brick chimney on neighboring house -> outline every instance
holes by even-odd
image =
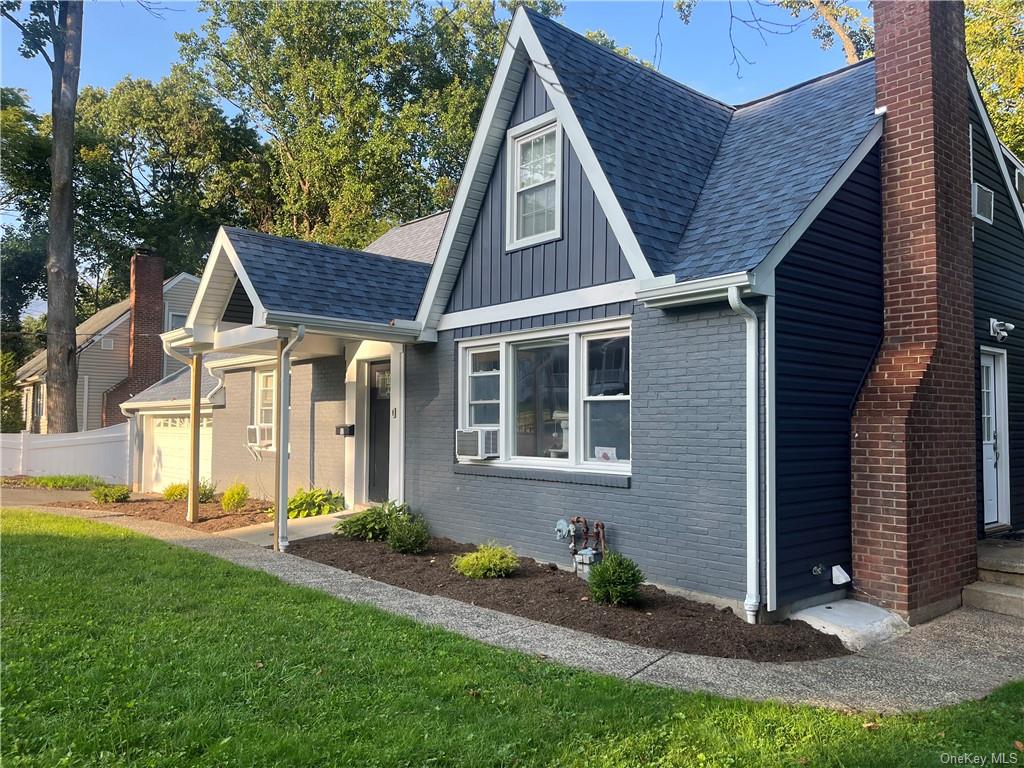
[[[164,304],[163,291],[165,260],[148,249],[139,247],[132,254],[130,270],[128,370],[128,376],[103,394],[102,411],[102,426],[125,422],[126,418],[120,410],[120,404],[163,378],[163,350],[160,335],[164,330]]]
[[[901,613],[913,623],[926,620],[960,605],[962,587],[976,578],[977,487],[975,433],[975,374],[967,71],[963,2],[899,2],[875,1],[877,106],[886,108],[882,150],[882,181],[885,312],[883,345],[857,402],[853,423],[852,495],[853,585],[858,596]]]

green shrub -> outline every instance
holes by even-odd
[[[96,487],[92,490],[91,495],[95,501],[102,504],[109,503],[117,503],[126,502],[130,499],[131,493],[130,489],[124,485],[101,485]]]
[[[480,546],[473,552],[455,556],[452,561],[453,568],[464,576],[474,579],[508,577],[519,567],[519,560],[510,547],[502,547],[492,542]]]
[[[188,497],[188,483],[174,483],[165,487],[163,491],[163,498],[168,501],[186,501]]]
[[[590,568],[589,589],[592,599],[598,603],[625,604],[635,603],[639,596],[639,588],[645,579],[643,572],[634,561],[616,552],[610,552]]]
[[[390,524],[396,517],[409,514],[408,506],[391,501],[387,501],[364,510],[341,520],[334,526],[334,532],[347,538],[367,540],[378,540],[382,541],[388,538]]]
[[[389,547],[394,551],[404,554],[420,554],[426,550],[429,540],[429,533],[426,521],[420,516],[406,512],[402,514],[397,514],[390,520],[387,530],[387,539]]]
[[[308,490],[299,490],[289,499],[288,508],[288,517],[293,519],[310,517],[331,514],[344,508],[344,496],[326,489],[313,488]],[[270,510],[270,514],[274,514],[274,510]]]
[[[228,487],[224,492],[221,498],[221,507],[226,512],[238,512],[244,508],[249,499],[249,490],[244,483],[239,482]]]
[[[216,483],[208,479],[200,479],[198,486],[199,503],[211,503],[216,501]]]

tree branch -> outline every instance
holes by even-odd
[[[43,46],[37,44],[33,45],[28,42],[28,31],[24,25],[6,9],[2,9],[0,12],[4,18],[8,19],[12,23],[21,31],[23,40],[30,49],[41,55],[52,71],[54,63]]]
[[[852,64],[860,60],[854,42],[845,28],[839,21],[834,12],[821,0],[811,0],[817,14],[824,19],[836,37],[840,40],[844,50],[847,64]]]

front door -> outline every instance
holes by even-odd
[[[368,371],[369,408],[368,421],[368,477],[367,500],[372,501],[387,501],[389,496],[390,427],[391,417],[391,367],[389,361],[371,362]]]
[[[980,357],[981,369],[980,383],[982,456],[983,468],[984,522],[986,526],[1000,523],[1000,508],[1003,501],[1000,497],[1000,427],[1003,417],[999,410],[1003,401],[1000,390],[1001,383],[996,358],[993,354],[982,353]]]

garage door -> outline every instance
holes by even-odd
[[[189,482],[189,419],[184,416],[162,416],[150,418],[145,455],[147,466],[143,469],[146,479],[145,490],[159,492],[172,483]],[[200,478],[211,478],[212,454],[212,435],[211,416],[201,418],[200,431]]]

